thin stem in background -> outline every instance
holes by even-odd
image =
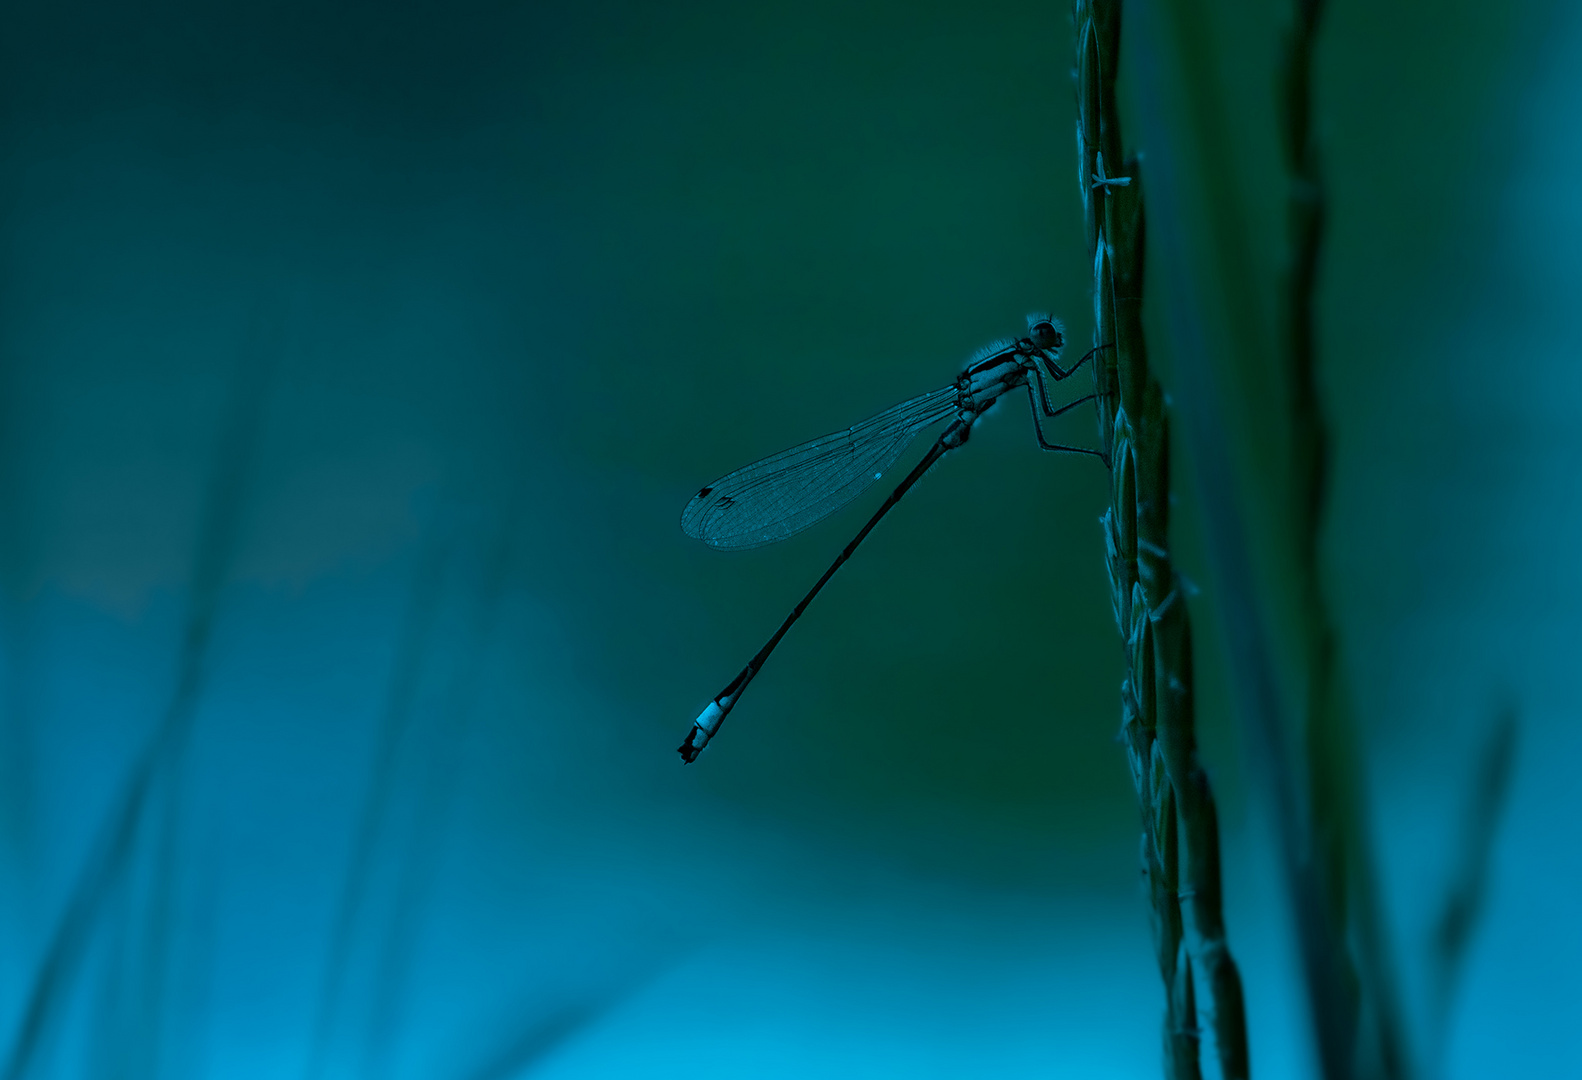
[[[1368,838],[1360,751],[1338,665],[1338,637],[1323,586],[1319,546],[1328,494],[1330,440],[1317,383],[1316,297],[1326,207],[1324,181],[1312,114],[1314,53],[1324,0],[1296,0],[1282,63],[1280,113],[1288,183],[1288,265],[1284,281],[1282,341],[1289,399],[1292,511],[1301,641],[1307,688],[1303,721],[1308,771],[1309,857],[1315,860],[1336,940],[1349,945],[1341,988],[1351,996],[1351,1064],[1363,1075],[1398,1080],[1408,1074],[1406,1055]]]
[[[1424,1074],[1431,1077],[1443,1076],[1443,1059],[1449,1044],[1451,1010],[1469,946],[1487,900],[1489,873],[1499,826],[1508,801],[1518,742],[1518,720],[1515,706],[1508,705],[1496,715],[1477,760],[1475,774],[1458,834],[1462,839],[1442,907],[1430,930],[1430,1010]]]
[[[1248,531],[1237,495],[1237,479],[1224,412],[1210,359],[1204,305],[1181,225],[1184,205],[1164,103],[1159,39],[1163,38],[1151,4],[1137,3],[1144,16],[1135,21],[1139,112],[1150,151],[1150,173],[1155,191],[1155,238],[1163,255],[1166,311],[1175,374],[1195,470],[1238,714],[1242,719],[1256,789],[1267,799],[1282,875],[1293,909],[1305,991],[1312,1010],[1322,1077],[1333,1080],[1342,1075],[1330,1067],[1337,1042],[1330,1019],[1338,1014],[1334,954],[1309,860],[1298,857],[1305,844],[1286,735],[1286,710],[1265,613],[1259,601]]]
[[[152,829],[155,843],[176,825],[168,815],[177,813],[183,751],[188,744],[204,683],[208,650],[222,589],[228,577],[249,492],[270,378],[279,348],[277,324],[254,330],[268,340],[254,341],[245,355],[231,408],[224,418],[218,451],[196,543],[176,679],[163,717],[135,762],[125,786],[102,826],[72,887],[31,986],[22,1019],[4,1064],[4,1080],[20,1080],[38,1073],[40,1059],[65,1010],[93,931],[103,920],[103,906],[115,897],[131,897],[127,879],[135,868],[140,839]],[[157,1062],[164,957],[157,950],[147,955],[148,966],[129,975],[145,981],[133,1000],[111,1001],[113,1009],[136,1008],[144,1025],[139,1063],[151,1070]],[[138,946],[163,937],[160,926],[168,915],[164,881],[154,882],[143,920],[134,920],[133,943]],[[162,873],[169,860],[160,860],[155,870]]]
[[[452,672],[440,711],[440,729],[427,752],[424,775],[408,846],[395,882],[393,906],[374,965],[372,1001],[367,1018],[363,1076],[392,1075],[391,1064],[406,1026],[405,1007],[409,1004],[415,944],[419,936],[424,903],[437,876],[444,847],[444,832],[452,811],[463,766],[463,753],[470,736],[512,562],[514,533],[520,502],[514,500],[503,512],[483,550],[481,571],[459,670]]]
[[[508,1040],[483,1062],[460,1073],[464,1080],[511,1080],[528,1075],[549,1056],[603,1015],[618,997],[612,993],[608,999],[593,997],[585,999],[571,998],[548,1012],[533,1008],[524,1008],[523,1013],[530,1017]]]
[[[441,594],[448,546],[432,525],[412,579],[412,589],[394,656],[374,751],[369,784],[350,850],[328,942],[324,969],[305,1066],[306,1080],[315,1080],[329,1071],[330,1043],[341,1015],[355,937],[365,907],[379,839],[388,827],[387,818],[395,787],[398,755],[408,738],[412,714]]]
[[[29,624],[29,595],[36,566],[35,508],[31,505],[24,462],[30,449],[30,428],[41,409],[28,399],[14,345],[0,341],[0,651],[0,788],[0,847],[24,879],[36,871],[41,842],[29,825],[35,798],[31,768],[36,751],[32,726],[36,674],[38,667],[34,634]]]
[[[1210,13],[1199,0],[1164,0],[1173,32],[1157,34],[1177,48],[1184,109],[1196,145],[1216,286],[1226,318],[1227,368],[1254,377],[1274,357],[1286,367],[1290,457],[1286,473],[1264,480],[1276,493],[1262,501],[1278,520],[1259,534],[1283,550],[1262,553],[1261,565],[1274,575],[1260,591],[1253,570],[1250,524],[1238,508],[1236,470],[1199,312],[1202,303],[1178,233],[1165,245],[1170,263],[1172,340],[1189,415],[1226,633],[1254,768],[1270,801],[1296,927],[1321,1074],[1332,1080],[1366,1074],[1399,1077],[1406,1067],[1366,837],[1358,753],[1336,665],[1337,643],[1322,593],[1317,559],[1328,451],[1315,377],[1314,301],[1324,200],[1311,121],[1311,71],[1320,4],[1301,0],[1281,71],[1283,122],[1289,180],[1291,263],[1283,285],[1283,337],[1275,350],[1261,348],[1261,304],[1235,176],[1239,153],[1215,85],[1218,63]],[[1156,65],[1145,65],[1141,100],[1156,146],[1155,172],[1168,171],[1169,141]],[[1293,641],[1297,672],[1285,678],[1275,643],[1277,626]],[[1288,747],[1288,707],[1296,710],[1306,753],[1301,768]],[[1177,181],[1167,185],[1176,220],[1183,211]],[[1291,596],[1278,596],[1281,571],[1295,578]],[[1289,691],[1290,676],[1303,680],[1306,694]]]
[[[1079,0],[1075,9],[1077,52],[1079,177],[1094,268],[1095,343],[1095,370],[1101,429],[1112,477],[1112,502],[1104,518],[1113,610],[1127,648],[1127,672],[1122,688],[1123,733],[1143,819],[1142,866],[1152,906],[1156,958],[1165,987],[1164,1064],[1168,1080],[1194,1080],[1201,1075],[1202,1018],[1213,1034],[1222,1077],[1240,1080],[1250,1075],[1241,977],[1227,945],[1222,906],[1217,812],[1211,786],[1196,753],[1191,630],[1182,584],[1169,558],[1169,438],[1163,390],[1149,371],[1141,315],[1145,220],[1138,160],[1124,158],[1115,88],[1119,59],[1121,10],[1119,0]]]
[[[1249,751],[1249,770],[1267,803],[1281,872],[1293,914],[1303,979],[1321,1074],[1327,1080],[1341,1080],[1351,1075],[1349,1014],[1341,987],[1340,954],[1307,851],[1306,826],[1288,733],[1288,711],[1267,610],[1260,599],[1249,529],[1238,492],[1238,476],[1205,325],[1205,300],[1181,224],[1186,208],[1175,157],[1161,76],[1161,40],[1174,40],[1181,50],[1187,109],[1202,127],[1200,112],[1212,105],[1202,85],[1205,77],[1181,34],[1166,34],[1158,24],[1155,4],[1139,4],[1139,104],[1151,151],[1151,174],[1155,179],[1158,228],[1164,259],[1170,342],[1194,462],[1233,685]],[[1176,18],[1188,22],[1204,13],[1174,11]],[[1215,196],[1224,197],[1224,186],[1213,186]],[[1228,244],[1219,236],[1221,259]]]

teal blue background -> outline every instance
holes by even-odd
[[[1075,177],[1070,18],[1060,4],[11,5],[0,58],[0,581],[5,597],[0,849],[0,1047],[32,1031],[32,1076],[1155,1076],[1160,999],[1136,877],[1136,806],[1116,732],[1121,661],[1101,558],[1106,476],[1094,460],[1037,453],[1020,402],[1008,401],[885,522],[792,633],[701,762],[683,769],[672,748],[870,511],[872,497],[781,546],[723,555],[684,538],[675,519],[695,488],[729,469],[949,381],[974,349],[1048,308],[1088,341],[1091,283]],[[1318,109],[1333,202],[1320,311],[1337,462],[1326,558],[1368,759],[1381,863],[1419,1060],[1468,1077],[1500,1068],[1556,1076],[1575,1055],[1581,940],[1565,914],[1582,865],[1563,839],[1580,740],[1569,676],[1578,645],[1576,288],[1582,280],[1574,176],[1582,24],[1539,6],[1335,5],[1325,26]],[[1222,802],[1231,943],[1244,963],[1258,1074],[1305,1076],[1306,1046],[1281,899],[1231,716],[1188,458],[1179,459],[1175,556],[1195,582],[1202,741]],[[1454,864],[1456,823],[1484,723],[1507,700],[1524,718],[1516,785],[1495,859],[1490,905],[1444,1037],[1428,1017],[1421,924]],[[1283,197],[1269,101],[1280,11],[1242,3],[1216,9],[1238,176],[1272,305]],[[114,873],[80,893],[141,755],[168,716],[191,732],[167,745]],[[23,1026],[41,969],[55,977],[45,1021]],[[1257,417],[1274,407],[1254,382],[1236,406]],[[69,959],[40,969],[64,924]],[[63,923],[76,889],[89,914]]]

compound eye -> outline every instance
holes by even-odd
[[[1043,349],[1060,349],[1065,343],[1063,327],[1058,320],[1047,314],[1035,313],[1027,316],[1029,334],[1035,345]]]

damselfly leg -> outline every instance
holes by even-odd
[[[1053,358],[1045,357],[1044,364],[1045,369],[1054,381],[1061,381],[1073,374],[1097,353],[1105,349],[1113,347],[1112,343],[1092,348],[1068,369],[1061,369]]]
[[[1026,383],[1036,438],[1040,449],[1047,451],[1077,453],[1095,456],[1109,463],[1104,451],[1050,442],[1044,434],[1040,417],[1052,419],[1080,405],[1097,398],[1098,394],[1090,394],[1067,403],[1057,409],[1051,404],[1043,372],[1035,364],[1029,368],[1029,377]],[[1054,381],[1061,381],[1073,374],[1098,352],[1113,345],[1101,345],[1090,350],[1068,369],[1061,369],[1051,360],[1046,360],[1044,367]],[[1037,383],[1037,394],[1033,392]]]
[[[1092,455],[1104,459],[1104,453],[1091,448],[1079,447],[1049,442],[1044,435],[1040,418],[1040,409],[1034,397],[1031,380],[1028,381],[1027,388],[1036,439],[1041,450],[1055,452],[1066,452]],[[1090,394],[1073,401],[1059,409],[1045,412],[1046,417],[1054,418],[1082,404],[1095,399],[1096,395]]]

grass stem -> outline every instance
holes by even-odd
[[[1303,725],[1307,753],[1310,839],[1309,854],[1316,862],[1336,940],[1346,942],[1342,986],[1352,997],[1350,1066],[1361,1075],[1397,1080],[1407,1074],[1406,1055],[1367,833],[1361,756],[1338,663],[1337,635],[1322,582],[1320,541],[1328,493],[1330,441],[1318,385],[1317,294],[1327,197],[1312,112],[1314,55],[1324,0],[1294,0],[1293,21],[1282,62],[1280,111],[1287,178],[1288,264],[1284,280],[1282,338],[1290,423],[1292,517],[1300,640],[1307,687]]]
[[[1111,502],[1104,519],[1113,611],[1127,649],[1127,670],[1122,687],[1122,730],[1143,820],[1142,868],[1152,909],[1156,958],[1167,996],[1163,1030],[1165,1075],[1171,1080],[1194,1080],[1202,1074],[1200,1046],[1205,1027],[1213,1036],[1221,1076],[1239,1080],[1250,1075],[1241,977],[1228,947],[1223,916],[1217,814],[1211,784],[1197,756],[1190,620],[1183,587],[1169,557],[1169,429],[1164,391],[1149,369],[1142,319],[1145,234],[1143,187],[1139,159],[1124,157],[1115,81],[1119,59],[1121,13],[1119,0],[1078,0],[1076,10],[1079,178],[1094,265],[1095,347],[1101,346],[1094,367],[1102,436],[1111,470]]]

